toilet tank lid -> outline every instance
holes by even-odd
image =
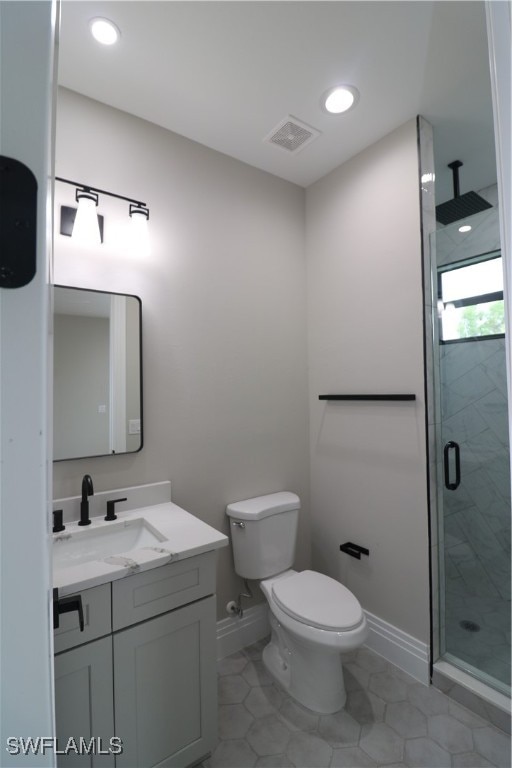
[[[226,509],[226,513],[229,517],[233,517],[242,520],[258,520],[272,515],[291,510],[296,510],[300,509],[300,500],[298,496],[291,492],[284,491],[253,498],[229,504]]]

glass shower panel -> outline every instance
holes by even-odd
[[[510,692],[510,526],[511,512],[507,388],[502,284],[493,277],[486,282],[481,276],[484,272],[498,274],[499,250],[486,249],[489,245],[475,227],[475,236],[457,237],[461,221],[436,233],[438,293],[438,346],[440,421],[438,440],[442,468],[439,487],[441,563],[441,653],[448,660],[504,692]],[[481,278],[469,283],[473,266]],[[497,212],[484,213],[489,224]]]

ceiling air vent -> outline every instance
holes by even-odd
[[[283,120],[265,137],[264,141],[274,145],[290,153],[295,153],[302,149],[320,135],[320,131],[298,120],[292,116],[289,116]]]

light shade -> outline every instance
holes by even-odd
[[[150,243],[148,222],[149,216],[149,209],[141,205],[130,204],[129,211],[131,225],[130,230],[130,248],[135,255],[148,256],[150,252]]]
[[[322,96],[322,106],[329,114],[340,114],[347,111],[357,103],[359,95],[357,89],[352,86],[345,85],[341,85],[330,89]]]
[[[72,238],[80,244],[84,246],[97,246],[101,244],[101,237],[98,216],[96,210],[98,202],[98,196],[92,192],[87,190],[77,190],[76,195],[76,199],[78,203],[78,207],[72,233]]]
[[[119,30],[114,23],[107,19],[98,17],[91,20],[90,25],[91,32],[96,41],[104,45],[112,45],[116,43],[119,38],[120,34]]]

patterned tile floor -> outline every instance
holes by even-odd
[[[333,715],[319,715],[299,705],[272,681],[261,660],[261,653],[266,641],[261,641],[219,662],[219,726],[217,746],[211,757],[204,761],[203,768],[232,768],[288,766],[298,768],[351,768],[381,766],[392,768],[484,768],[488,766],[510,768],[510,737],[434,688],[424,686],[368,649],[364,648],[344,656],[347,701],[345,709]]]

